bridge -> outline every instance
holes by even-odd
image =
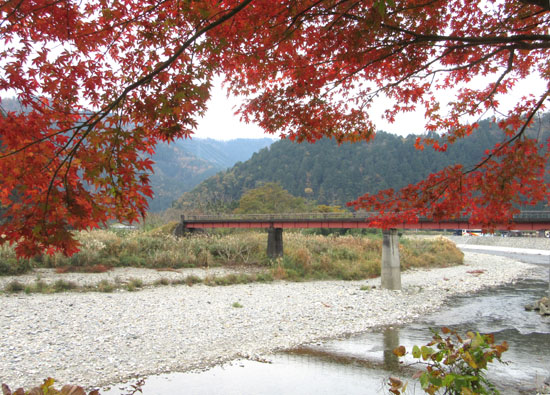
[[[277,214],[234,214],[212,215],[181,215],[181,227],[188,229],[221,228],[237,228],[246,229],[263,228],[267,229],[272,228],[288,229],[303,228],[338,228],[343,229],[378,228],[371,222],[376,213],[358,212],[348,212],[344,213],[299,213]],[[495,226],[496,230],[510,230],[531,231],[546,230],[550,229],[550,211],[523,211],[514,217],[512,224],[502,224]],[[468,218],[442,221],[436,221],[425,218],[420,218],[415,222],[405,222],[392,224],[392,228],[405,229],[426,229],[433,230],[464,229],[468,230],[481,229],[482,225],[470,222]]]
[[[208,215],[182,215],[180,224],[176,230],[176,234],[180,234],[197,229],[214,228],[267,229],[268,233],[267,248],[267,257],[274,258],[283,256],[283,229],[319,228],[334,229],[352,229],[379,228],[373,221],[375,213],[361,212],[345,213],[256,214]],[[470,222],[468,218],[452,220],[436,221],[426,218],[418,218],[418,221],[405,222],[392,224],[391,229],[383,229],[382,268],[382,287],[388,289],[401,289],[399,253],[398,248],[398,229],[451,230],[480,230],[482,225]],[[512,223],[497,224],[494,228],[498,230],[541,231],[550,230],[550,211],[523,211],[513,217]]]

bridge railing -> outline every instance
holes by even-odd
[[[365,219],[373,217],[378,214],[374,212],[370,212],[359,211],[355,212],[308,213],[288,213],[266,214],[226,214],[204,215],[181,215],[182,222],[189,221],[266,221],[289,220],[327,220],[350,219]],[[513,216],[514,220],[520,221],[539,220],[550,220],[550,211],[525,210]],[[454,220],[458,222],[461,221],[466,222],[470,219],[467,217]],[[427,218],[420,217],[419,221],[427,220]]]
[[[514,219],[519,220],[550,220],[550,211],[534,210],[524,210],[526,211],[522,211],[518,214],[514,215]]]
[[[285,220],[323,220],[353,218],[365,219],[376,215],[376,213],[364,212],[333,212],[329,213],[290,213],[268,214],[231,214],[209,215],[182,215],[182,221],[221,221],[225,220],[234,221],[238,220],[251,221],[262,221]]]

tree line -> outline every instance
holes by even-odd
[[[429,149],[420,151],[415,148],[416,134],[403,137],[383,132],[378,132],[375,141],[338,145],[334,140],[324,139],[314,144],[303,143],[299,144],[288,140],[279,141],[253,155],[248,161],[240,163],[205,180],[191,191],[185,193],[174,203],[172,207],[189,211],[233,211],[237,206],[239,200],[244,193],[268,183],[276,183],[293,195],[324,205],[344,205],[362,193],[374,193],[387,188],[399,189],[423,179],[432,173],[457,163],[474,164],[487,150],[503,139],[503,133],[489,120],[483,120],[475,134],[452,145],[445,152]],[[550,134],[550,113],[546,113],[528,130],[528,135],[543,142]],[[439,138],[434,135],[430,138]]]

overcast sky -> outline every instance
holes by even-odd
[[[199,120],[199,125],[193,137],[206,138],[211,138],[219,140],[228,140],[238,138],[260,138],[264,137],[279,138],[279,135],[273,135],[265,134],[261,128],[254,124],[247,124],[239,121],[239,116],[233,114],[239,103],[239,99],[234,97],[227,97],[225,92],[218,82],[212,89],[212,96],[208,105],[208,110],[205,116]],[[424,124],[422,113],[412,114],[400,115],[395,124],[391,125],[383,121],[379,118],[374,118],[377,122],[377,129],[399,134],[406,135],[413,133],[422,133]],[[378,112],[375,108],[373,113],[381,114],[383,109],[380,108],[384,103],[380,103]],[[411,125],[417,125],[416,130],[411,130]]]
[[[240,121],[238,116],[234,115],[235,109],[239,102],[238,98],[233,97],[227,98],[225,92],[221,87],[218,79],[212,91],[212,97],[208,105],[206,116],[199,120],[199,125],[193,137],[206,138],[211,138],[219,140],[227,140],[239,138],[258,138],[267,137],[278,138],[279,136],[264,134],[262,129],[254,124],[246,124]],[[371,111],[371,117],[376,123],[377,129],[405,136],[409,134],[422,134],[424,130],[424,115],[422,109],[414,113],[402,114],[397,117],[395,123],[390,124],[381,119],[381,115],[388,102],[379,101]],[[515,93],[509,97],[530,93],[539,94],[545,89],[546,83],[538,77],[533,76],[516,87]],[[506,99],[500,100],[506,107]]]

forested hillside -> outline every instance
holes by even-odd
[[[149,211],[160,211],[170,207],[174,201],[185,192],[190,190],[202,181],[222,170],[232,166],[237,162],[249,159],[253,153],[272,143],[273,139],[237,139],[226,141],[219,141],[211,139],[197,139],[179,140],[171,144],[160,144],[152,158],[155,163],[153,167],[154,173],[151,177],[151,183],[154,193],[154,197],[149,203]]]
[[[159,144],[152,159],[155,163],[153,167],[154,171],[150,179],[154,194],[153,199],[149,199],[149,211],[160,211],[170,207],[174,201],[185,192],[190,190],[202,181],[222,170],[232,166],[237,162],[249,159],[253,153],[271,144],[273,140],[269,138],[257,139],[237,139],[226,141],[220,141],[209,139],[194,138],[194,139],[179,140],[171,144]],[[2,98],[1,105],[3,111],[7,112],[11,111],[18,112],[23,109],[16,98]]]
[[[151,159],[156,163],[152,166],[154,171],[150,178],[154,196],[149,202],[149,211],[160,211],[170,207],[173,201],[179,197],[183,193],[190,190],[202,181],[222,170],[221,166],[195,156],[186,151],[176,144],[162,144],[157,147],[156,152]]]
[[[192,154],[198,158],[205,160],[217,166],[222,169],[226,169],[233,166],[235,163],[248,160],[254,152],[257,152],[263,148],[272,144],[274,140],[270,138],[250,139],[240,138],[226,141],[222,141],[211,139],[194,138],[192,139],[179,140],[175,143],[187,152]]]
[[[22,107],[17,99],[13,98],[2,98],[1,101],[1,106],[2,112],[20,112],[22,109]],[[29,110],[24,109],[26,113]]]
[[[253,155],[251,159],[243,163],[239,163],[229,170],[219,173],[203,182],[191,191],[186,193],[173,205],[177,208],[187,210],[229,210],[234,208],[237,201],[245,191],[267,182],[276,182],[293,195],[315,200],[320,204],[341,205],[367,192],[376,192],[382,189],[391,188],[397,189],[421,180],[431,173],[451,164],[459,163],[470,166],[476,163],[483,155],[484,151],[503,139],[503,135],[490,121],[481,121],[479,130],[469,137],[459,141],[443,153],[428,148],[423,151],[415,149],[414,144],[417,136],[411,135],[405,138],[380,131],[373,142],[337,145],[334,141],[326,139],[313,144],[299,144],[286,140],[279,141]],[[542,137],[550,133],[550,117],[547,113],[543,120],[539,122],[529,131],[530,135]]]

